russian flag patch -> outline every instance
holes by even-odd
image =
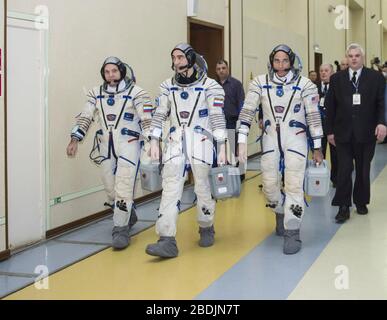
[[[144,104],[143,107],[143,111],[146,112],[151,112],[153,111],[153,107],[152,104]]]
[[[224,99],[222,98],[215,98],[214,101],[213,106],[215,107],[219,107],[223,108],[224,106]]]

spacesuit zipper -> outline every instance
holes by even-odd
[[[117,157],[115,153],[113,137],[112,129],[110,126],[109,137],[109,153],[108,158],[111,158],[112,155],[116,160],[117,158]]]
[[[284,185],[285,177],[285,163],[284,154],[281,142],[281,136],[280,125],[278,121],[276,124],[277,137],[278,141],[278,146],[280,153],[279,170],[282,174],[282,182]]]
[[[278,121],[276,124],[276,130],[277,134],[278,146],[282,157],[284,155],[281,143],[281,136],[280,125]]]

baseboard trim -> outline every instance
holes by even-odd
[[[9,249],[6,250],[1,252],[0,253],[0,261],[2,261],[8,259],[11,255],[11,253]]]

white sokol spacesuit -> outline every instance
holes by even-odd
[[[273,50],[270,61],[269,74],[256,77],[250,84],[244,105],[239,118],[240,123],[238,143],[246,143],[249,129],[258,106],[262,104],[263,118],[263,133],[261,166],[263,183],[263,190],[268,202],[268,207],[272,208],[283,224],[286,230],[299,230],[304,210],[304,194],[303,185],[308,153],[308,133],[313,141],[313,146],[316,150],[321,147],[321,138],[323,134],[319,109],[319,98],[317,87],[308,79],[300,75],[301,70],[294,67],[296,56],[287,46],[281,45]],[[273,69],[273,60],[274,54],[281,50],[289,55],[292,67],[285,77],[280,78]],[[278,229],[280,227],[277,220],[277,234],[282,233]]]
[[[112,87],[106,83],[89,91],[86,105],[82,113],[77,117],[77,123],[72,132],[71,137],[81,141],[85,136],[93,119],[96,119],[100,128],[96,133],[94,145],[90,158],[96,163],[101,165],[103,183],[110,203],[114,209],[113,247],[118,248],[125,247],[127,241],[120,238],[120,236],[126,237],[128,232],[128,226],[133,203],[134,187],[139,166],[139,161],[143,137],[149,137],[149,132],[152,116],[153,106],[149,94],[135,84],[133,73],[128,65],[121,62],[118,58],[111,57],[106,59],[101,70],[102,77],[104,78],[104,67],[108,64],[114,64],[118,66],[121,74],[121,78],[117,85]],[[130,78],[124,75],[131,73]]]
[[[224,142],[226,138],[226,125],[223,111],[224,103],[224,90],[216,81],[208,77],[206,73],[206,64],[203,58],[195,53],[188,44],[180,44],[172,51],[181,50],[186,56],[189,62],[189,67],[194,67],[194,82],[185,84],[178,72],[174,77],[163,82],[160,87],[160,94],[156,101],[156,110],[153,117],[151,129],[152,138],[160,139],[163,131],[163,124],[169,119],[170,128],[162,157],[163,167],[163,189],[159,211],[159,217],[156,224],[156,231],[161,238],[174,239],[176,231],[177,218],[187,170],[191,167],[195,181],[195,192],[197,196],[197,217],[200,229],[213,233],[213,228],[215,208],[215,201],[212,199],[209,180],[209,172],[214,160],[214,142]],[[165,257],[172,257],[177,255],[177,246],[173,248],[173,253],[157,248],[153,250],[151,244],[147,249],[148,254]],[[207,246],[204,242],[202,246]]]

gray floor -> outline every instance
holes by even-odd
[[[287,299],[289,295],[295,288],[306,272],[321,253],[342,225],[336,224],[334,218],[338,211],[338,207],[332,207],[331,202],[335,191],[332,187],[327,197],[313,199],[306,210],[301,229],[301,235],[303,246],[299,254],[292,256],[287,256],[282,253],[283,243],[283,238],[273,234],[267,238],[200,294],[195,298],[200,300],[211,299],[222,299],[226,300],[243,299],[276,299],[280,300]],[[387,144],[377,146],[371,170],[371,182],[375,180],[387,164]]]

